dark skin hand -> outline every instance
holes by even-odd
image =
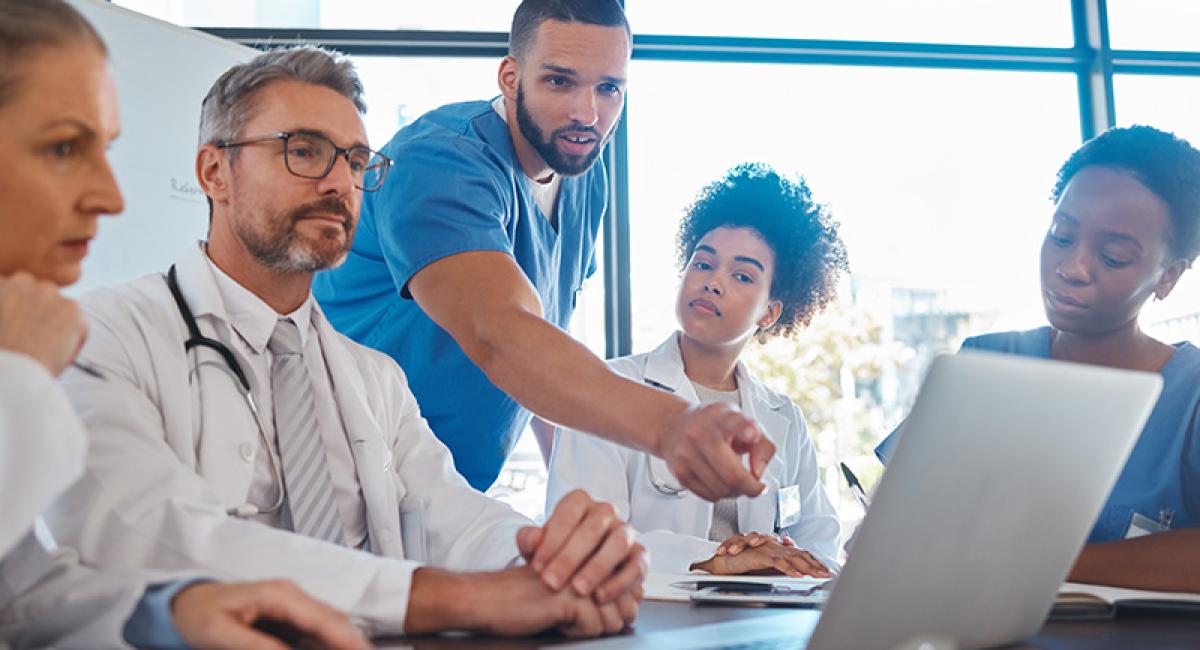
[[[1087,544],[1080,554],[1068,577],[1068,581],[1146,590],[1200,593],[1200,533],[1200,529],[1180,529],[1131,539]]]
[[[703,570],[715,575],[783,575],[791,577],[831,578],[833,573],[809,552],[797,548],[791,538],[752,532],[734,535],[721,544],[714,556],[702,562],[693,563],[689,568]]]

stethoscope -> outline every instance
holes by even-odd
[[[688,490],[670,483],[656,476],[653,467],[653,459],[647,455],[645,462],[647,478],[656,491],[666,496],[675,497],[682,497]]]
[[[285,497],[284,486],[281,468],[273,450],[261,419],[259,410],[252,396],[250,382],[234,353],[223,342],[202,335],[192,312],[183,296],[177,281],[175,265],[172,265],[166,274],[166,283],[181,315],[189,331],[189,337],[184,344],[185,352],[189,352],[196,347],[206,347],[218,353],[236,378],[242,389],[242,394],[256,425],[261,443],[266,451],[277,490],[276,501],[269,508],[261,508],[248,502],[227,510],[227,514],[241,518],[247,518],[262,514],[270,514],[281,510]]]
[[[653,467],[653,457],[647,454],[645,458],[646,477],[654,489],[665,496],[676,497],[681,497],[687,493],[687,490],[674,483],[669,482],[656,476]],[[675,393],[674,389],[661,383],[645,378],[644,383],[668,392]]]

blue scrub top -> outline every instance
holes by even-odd
[[[451,449],[458,471],[477,489],[486,490],[493,482],[531,414],[491,383],[446,331],[437,326],[408,295],[407,282],[423,267],[445,257],[469,251],[499,251],[511,255],[524,272],[541,301],[546,320],[565,330],[584,280],[595,271],[594,247],[608,198],[606,172],[600,161],[581,176],[562,178],[557,209],[557,231],[536,205],[529,183],[516,158],[507,125],[486,100],[439,107],[399,131],[382,150],[395,163],[379,191],[365,194],[360,221],[348,259],[340,268],[318,274],[312,289],[332,326],[358,342],[387,353],[399,363],[433,432]]]
[[[1162,392],[1089,537],[1089,543],[1125,539],[1135,512],[1156,522],[1166,510],[1172,513],[1171,529],[1200,527],[1200,425],[1197,415],[1200,410],[1200,349],[1185,341],[1175,345],[1176,351],[1160,371],[1164,382]],[[1050,359],[1051,327],[1042,327],[1030,331],[994,333],[966,339],[962,349],[976,349]],[[877,456],[886,464],[899,433],[899,426],[875,450]],[[1086,432],[1082,432],[1080,444],[1087,444]]]

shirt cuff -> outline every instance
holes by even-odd
[[[193,579],[152,585],[148,586],[123,629],[123,635],[127,643],[138,648],[185,648],[189,647],[176,629],[171,612],[171,604],[174,597],[185,588],[204,580]]]
[[[369,584],[361,599],[350,611],[357,624],[367,632],[369,636],[382,635],[400,635],[404,633],[405,622],[411,590],[413,573],[423,565],[417,562],[402,560],[391,563],[378,572]]]

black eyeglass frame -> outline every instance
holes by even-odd
[[[369,188],[365,183],[371,168],[370,164],[364,169],[361,182],[354,185],[357,189],[366,192],[374,192],[381,187],[392,165],[392,160],[380,152],[361,145],[356,145],[349,147],[340,147],[324,134],[313,131],[282,131],[271,134],[246,138],[234,141],[219,141],[214,145],[220,149],[227,149],[279,139],[283,143],[284,163],[288,172],[298,177],[315,180],[323,179],[331,172],[339,157],[345,160],[351,166],[350,155],[352,151],[369,151],[368,161],[377,157],[384,162],[382,168],[376,175],[376,182]],[[291,137],[302,136],[324,140],[332,147],[333,155],[329,157],[324,170],[318,175],[301,174],[291,167],[288,143]]]

